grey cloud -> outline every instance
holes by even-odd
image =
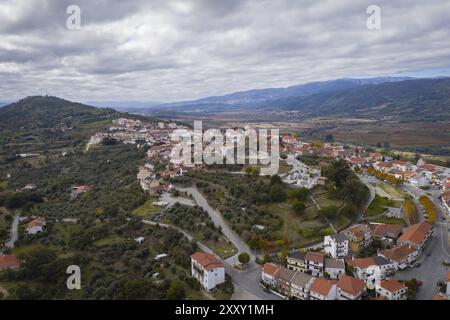
[[[157,100],[172,101],[226,93],[234,91],[273,86],[284,86],[311,81],[353,76],[376,76],[448,65],[450,53],[450,23],[448,19],[450,3],[445,0],[421,2],[380,0],[375,2],[382,8],[382,30],[370,31],[366,29],[366,8],[375,1],[287,0],[156,0],[152,1],[62,0],[16,0],[0,2],[0,74],[2,81],[0,92],[0,99],[18,98],[23,95],[43,93],[42,90],[74,100]],[[82,11],[82,30],[67,30],[65,26],[67,5],[78,4]]]

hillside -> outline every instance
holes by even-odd
[[[432,79],[411,80],[373,85],[366,85],[355,88],[317,94],[306,97],[301,97],[275,100],[266,102],[259,105],[263,109],[268,110],[291,111],[298,111],[308,116],[322,116],[370,118],[375,119],[386,118],[400,120],[437,120],[450,119],[450,78]]]
[[[407,80],[413,78],[401,77],[375,77],[377,78],[356,79],[348,78],[325,81],[320,81],[290,86],[285,88],[277,88],[257,89],[237,92],[220,96],[205,97],[197,100],[177,102],[155,106],[159,109],[161,108],[187,106],[187,107],[196,106],[201,107],[204,109],[212,109],[209,107],[218,106],[225,107],[228,105],[242,105],[255,103],[269,100],[308,96],[314,94],[346,89],[353,88],[360,86],[372,84],[378,84],[388,82],[394,82]]]
[[[112,109],[100,109],[54,97],[42,96],[32,96],[0,108],[0,157],[4,156],[9,157],[19,153],[42,152],[65,147],[72,148],[85,143],[87,138],[98,128],[106,125],[121,114]]]

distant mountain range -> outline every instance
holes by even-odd
[[[316,82],[286,88],[253,90],[221,96],[210,97],[197,100],[158,105],[147,109],[146,114],[165,117],[166,113],[169,116],[197,113],[212,114],[234,111],[251,112],[296,112],[306,117],[323,116],[368,118],[379,119],[385,118],[399,120],[437,120],[450,119],[450,78],[417,79],[404,77],[382,77],[367,79],[340,79],[332,81]]]
[[[347,89],[370,84],[378,84],[388,82],[395,82],[413,79],[408,77],[376,77],[378,78],[358,79],[347,78],[320,82],[313,82],[305,84],[295,85],[284,88],[278,88],[258,89],[238,92],[221,96],[213,96],[191,101],[179,102],[166,104],[163,106],[175,106],[197,104],[209,104],[213,103],[220,104],[228,104],[235,105],[287,98],[307,96],[319,93]]]

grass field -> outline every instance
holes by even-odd
[[[377,194],[394,200],[399,199],[403,200],[404,199],[406,194],[402,190],[397,187],[390,185],[382,183],[381,183],[376,186],[376,188]]]
[[[386,210],[387,209],[383,207],[391,207],[400,208],[401,206],[401,202],[399,201],[394,201],[387,198],[376,195],[374,199],[368,208],[366,212],[368,216],[378,216],[383,214]]]
[[[152,197],[152,198],[147,201],[141,206],[132,211],[132,215],[142,218],[147,218],[153,215],[157,214],[161,212],[161,208],[151,204],[153,203],[151,202],[157,201],[157,199]]]

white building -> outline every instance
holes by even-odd
[[[225,270],[223,262],[213,255],[203,252],[195,252],[191,257],[191,268],[192,276],[198,280],[204,289],[209,291],[213,289],[218,285],[225,282]]]
[[[336,280],[327,280],[323,278],[318,278],[316,279],[315,279],[311,286],[310,291],[310,299],[313,300],[336,300],[337,294]]]
[[[280,267],[272,263],[265,263],[262,268],[262,281],[267,284],[271,286],[275,286],[276,284],[276,275],[279,271]]]
[[[339,233],[332,235],[328,235],[324,237],[324,251],[328,254],[334,258],[342,258],[347,256],[348,255],[349,247],[349,241],[347,237],[343,234]]]
[[[375,287],[377,294],[389,300],[407,300],[407,294],[408,290],[407,286],[406,286],[395,280],[391,279],[387,280],[382,280],[377,283]]]
[[[42,232],[43,232],[43,228],[47,225],[46,224],[45,220],[41,218],[37,218],[28,223],[27,227],[26,229],[28,234],[36,234]]]
[[[345,263],[343,259],[327,258],[325,258],[325,273],[328,274],[331,279],[338,279],[345,275]]]

